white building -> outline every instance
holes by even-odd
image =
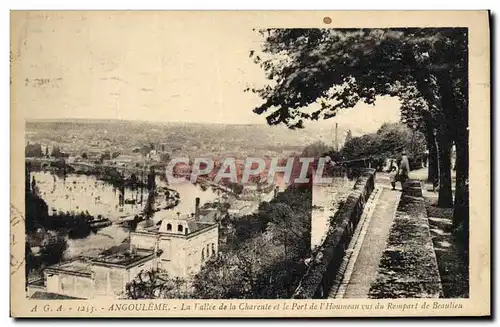
[[[200,270],[204,262],[218,252],[219,229],[216,223],[199,221],[199,200],[197,200],[196,214],[182,216],[171,211],[163,211],[164,215],[156,224],[151,220],[145,221],[138,226],[136,231],[130,233],[130,248],[126,252],[100,256],[88,259],[79,259],[54,265],[44,269],[44,281],[38,281],[28,287],[28,296],[35,298],[44,298],[44,294],[58,297],[61,296],[79,298],[99,298],[103,297],[114,298],[124,296],[126,289],[126,285],[134,279],[140,271],[147,271],[153,269],[162,269],[167,271],[171,278],[177,277],[185,279],[188,283]]]
[[[172,215],[161,220],[161,223],[150,227],[138,227],[136,231],[131,233],[130,240],[131,252],[135,251],[154,250],[158,255],[158,267],[167,271],[170,276],[183,278],[189,280],[200,271],[202,264],[209,258],[218,252],[218,241],[219,235],[218,224],[207,222],[200,222],[196,216],[182,216],[172,213]]]
[[[89,260],[83,259],[77,259],[72,261],[54,265],[49,267],[44,270],[44,284],[37,287],[28,288],[28,294],[30,295],[37,291],[43,293],[56,294],[70,297],[86,299],[91,298],[108,298],[121,297],[124,295],[127,283],[131,282],[141,270],[150,270],[156,267],[156,254],[152,251],[143,251],[145,252],[116,254],[104,256]]]

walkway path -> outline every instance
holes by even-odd
[[[334,294],[330,293],[330,297],[341,298],[366,298],[372,283],[375,279],[380,259],[385,248],[387,239],[394,219],[398,203],[401,196],[401,190],[399,182],[397,190],[391,190],[389,179],[387,175],[382,173],[377,173],[375,183],[376,187],[374,196],[369,199],[373,203],[368,203],[365,209],[367,213],[360,222],[349,247],[348,251],[352,251],[351,256],[346,256],[348,261],[343,265],[346,265],[341,284],[336,290],[332,290]]]

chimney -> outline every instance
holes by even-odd
[[[195,220],[199,220],[199,216],[200,212],[199,208],[200,204],[200,198],[198,197],[196,197],[195,202]]]

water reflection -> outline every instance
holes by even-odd
[[[109,219],[116,224],[104,228],[84,239],[76,240],[68,240],[67,256],[71,257],[83,254],[92,255],[110,247],[121,244],[128,235],[128,229],[116,223],[121,219],[142,213],[148,194],[147,190],[125,188],[123,194],[123,200],[120,202],[120,192],[113,186],[105,182],[98,180],[93,176],[68,174],[65,179],[48,172],[33,172],[40,196],[45,200],[49,208],[49,215],[60,211],[67,212],[76,212],[87,211],[91,215],[95,217],[101,216]],[[180,201],[172,210],[183,213],[194,213],[195,198],[199,196],[201,205],[219,198],[219,194],[210,188],[202,190],[200,186],[187,182],[180,184],[175,184],[167,186],[179,193]],[[156,182],[157,188],[167,187],[165,181],[156,175]],[[163,207],[161,199],[155,204],[159,207]]]
[[[318,184],[313,186],[313,205],[311,227],[311,248],[313,249],[318,246],[324,241],[330,226],[330,221],[336,212],[341,201],[344,201],[353,187],[355,182],[346,179],[338,178],[334,178],[333,183],[329,184]]]

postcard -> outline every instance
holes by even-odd
[[[487,316],[491,315],[490,266],[490,50],[489,11],[11,11],[11,239],[11,317],[306,317]]]

